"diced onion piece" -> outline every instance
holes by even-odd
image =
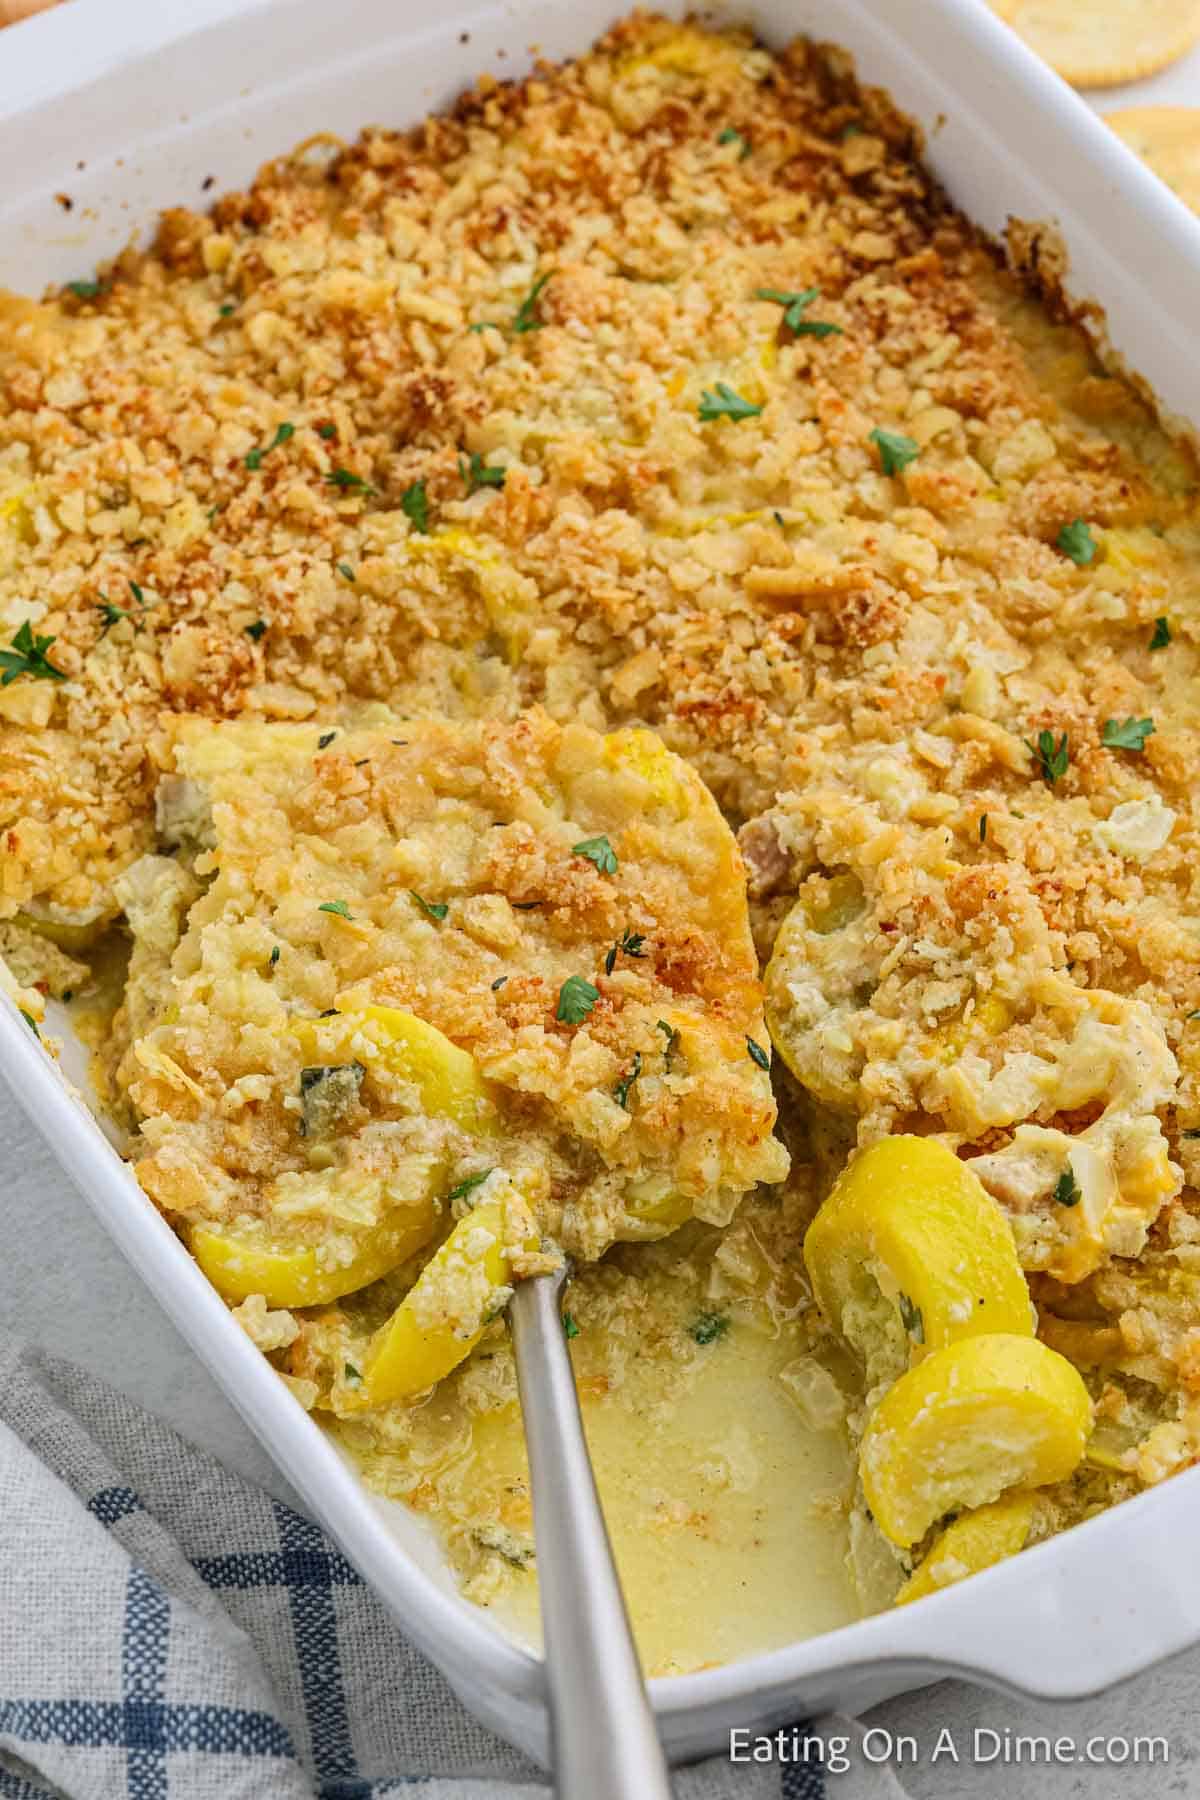
[[[1031,1337],[997,1334],[963,1339],[932,1352],[896,1382],[871,1415],[860,1450],[860,1473],[867,1504],[884,1535],[894,1544],[910,1546],[949,1511],[988,1504],[1010,1488],[1029,1489],[1067,1478],[1082,1458],[1091,1423],[1091,1402],[1079,1374],[1066,1359]]]
[[[1034,1501],[1029,1494],[1016,1493],[974,1510],[953,1521],[940,1535],[895,1599],[895,1605],[905,1605],[1003,1561],[1024,1548],[1032,1519]]]

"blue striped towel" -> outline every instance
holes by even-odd
[[[409,1644],[346,1559],[316,1525],[226,1470],[132,1403],[77,1367],[34,1353],[0,1334],[0,1795],[14,1800],[209,1800],[377,1800],[402,1793],[431,1800],[545,1800],[544,1775],[469,1718],[437,1672]],[[738,1766],[718,1758],[678,1774],[679,1800],[822,1800],[826,1783],[816,1764]],[[899,1789],[878,1785],[882,1770],[837,1778],[838,1800],[858,1800]]]

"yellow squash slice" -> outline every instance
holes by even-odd
[[[900,1372],[905,1362],[967,1337],[997,1332],[1033,1336],[1033,1320],[1026,1282],[1019,1265],[1011,1229],[1003,1211],[965,1164],[937,1140],[895,1135],[864,1149],[845,1167],[808,1231],[803,1253],[821,1312],[867,1363],[869,1381]],[[900,1367],[889,1346],[902,1342]],[[901,1333],[909,1340],[905,1356]]]
[[[355,1050],[369,1069],[373,1061],[383,1063],[394,1073],[413,1083],[418,1090],[422,1111],[430,1116],[449,1118],[473,1133],[484,1134],[496,1128],[496,1111],[484,1079],[473,1056],[456,1044],[436,1027],[412,1013],[384,1005],[367,1004],[358,1009],[353,992],[338,996],[339,1019],[318,1022],[326,1027],[335,1022],[347,1041],[361,1026],[369,1027],[360,1041],[356,1039]],[[300,1020],[293,1027],[301,1036],[314,1034],[314,1022]]]
[[[366,1407],[414,1397],[430,1389],[469,1355],[486,1325],[504,1301],[510,1276],[504,1209],[500,1202],[484,1201],[458,1222],[397,1309],[372,1339],[362,1373],[362,1385],[356,1397]]]
[[[1081,1377],[1068,1361],[1032,1337],[997,1334],[963,1339],[932,1352],[896,1382],[871,1415],[860,1450],[860,1473],[867,1504],[884,1535],[896,1545],[911,1546],[948,1511],[986,1505],[1010,1488],[1029,1489],[1067,1478],[1082,1459],[1091,1424],[1091,1403]]]
[[[895,1605],[906,1605],[996,1564],[1019,1552],[1026,1544],[1033,1513],[1033,1499],[1028,1493],[1016,1493],[969,1512],[952,1522],[938,1537],[909,1580],[896,1596]]]
[[[340,1265],[321,1261],[316,1247],[301,1247],[199,1228],[191,1233],[190,1247],[205,1275],[230,1303],[239,1303],[252,1294],[262,1294],[271,1308],[293,1308],[325,1304],[367,1286],[400,1265],[428,1243],[436,1227],[439,1208],[431,1193],[424,1204],[387,1218],[366,1235],[354,1258]]]

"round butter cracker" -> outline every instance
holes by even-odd
[[[997,9],[1015,31],[1063,77],[1079,88],[1103,87],[1134,81],[1154,73],[1179,58],[1200,39],[1200,0],[1018,0],[1017,5],[1001,4]]]
[[[1128,108],[1106,115],[1106,122],[1116,133],[1182,201],[1194,211],[1200,214],[1200,107],[1153,106]]]

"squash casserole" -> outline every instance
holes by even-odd
[[[575,63],[477,87],[416,128],[310,141],[210,208],[166,212],[152,242],[40,299],[0,296],[0,954],[50,1049],[64,1002],[93,1052],[95,1093],[143,1183],[262,1350],[381,1490],[432,1516],[471,1595],[522,1625],[536,1602],[528,1489],[503,1308],[511,1284],[565,1251],[582,1262],[564,1321],[649,1665],[683,1669],[937,1590],[1200,1459],[1200,475],[1192,449],[1099,350],[1061,291],[1062,256],[1047,231],[1014,222],[1004,251],[980,237],[923,170],[915,129],[829,45],[768,52],[748,35],[636,14]],[[739,1557],[748,1637],[669,1623],[676,1564],[696,1606]],[[809,1555],[790,1549],[797,1510],[810,1517]]]

